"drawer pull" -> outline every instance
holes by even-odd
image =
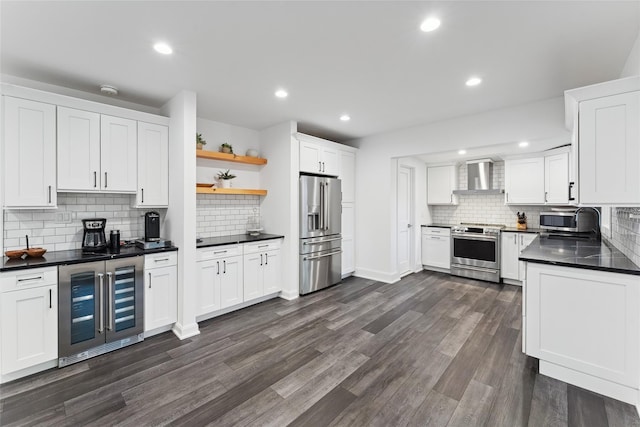
[[[259,245],[258,248],[264,248],[270,246],[267,244],[265,245]]]
[[[169,261],[169,258],[164,258],[160,259],[155,259],[154,262],[162,262]]]
[[[224,251],[216,251],[212,252],[215,254],[213,255],[218,254],[223,254],[227,252],[227,250],[222,250]]]
[[[26,282],[30,281],[43,280],[43,276],[35,276],[37,277],[32,277],[28,278],[18,279],[18,282]]]

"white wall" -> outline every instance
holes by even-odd
[[[188,91],[181,91],[163,107],[163,112],[170,117],[169,150],[169,206],[163,226],[162,234],[172,240],[173,244],[179,247],[178,256],[178,321],[172,330],[181,340],[200,333],[196,321],[196,239],[196,196],[195,192],[196,176],[195,138],[196,130],[196,93]]]
[[[369,137],[354,141],[359,150],[356,161],[356,207],[356,274],[389,282],[395,281],[398,277],[395,258],[396,246],[391,215],[395,208],[395,178],[393,174],[391,159],[395,157],[403,157],[500,144],[515,143],[525,139],[529,141],[533,150],[539,151],[570,142],[569,132],[564,128],[564,99],[559,97],[523,105],[419,126]]]
[[[261,173],[262,186],[268,189],[268,194],[264,197],[260,209],[263,221],[263,226],[268,233],[275,234],[280,234],[285,236],[282,246],[283,289],[281,294],[283,298],[291,299],[299,296],[298,282],[298,234],[298,165],[299,161],[298,142],[292,136],[297,130],[297,122],[287,122],[282,124],[271,127],[260,132],[261,151],[268,160],[268,164],[263,169]]]
[[[620,76],[622,78],[636,75],[640,75],[640,33],[639,33],[627,59]]]

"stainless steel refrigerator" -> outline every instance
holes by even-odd
[[[300,215],[299,219],[300,229],[300,278],[299,291],[301,295],[307,294],[341,282],[341,180],[334,178],[302,175],[299,182],[300,198]]]

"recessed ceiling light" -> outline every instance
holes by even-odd
[[[441,22],[438,18],[434,17],[429,17],[423,21],[420,27],[420,29],[424,32],[430,32],[435,30],[440,26]]]
[[[350,120],[351,119],[349,115],[345,114],[343,114],[340,118],[341,121],[345,121],[345,122]]]
[[[482,81],[482,79],[478,77],[471,77],[466,81],[466,85],[471,87],[479,85]]]
[[[527,147],[529,144],[530,143],[526,141],[522,141],[518,143],[519,147]]]
[[[161,42],[154,44],[154,49],[159,53],[166,55],[172,54],[173,50],[172,49],[168,44]]]
[[[463,155],[467,153],[466,150],[462,149],[458,151],[459,156],[460,155]]]
[[[100,92],[106,95],[117,96],[118,94],[118,89],[114,86],[104,84],[100,86]]]
[[[287,91],[284,90],[284,89],[280,89],[275,92],[275,96],[279,98],[286,98],[288,95]]]

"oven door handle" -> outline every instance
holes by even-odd
[[[496,236],[487,236],[480,234],[468,233],[463,234],[465,235],[453,235],[452,237],[453,239],[470,240],[491,241],[498,241],[498,237]]]

